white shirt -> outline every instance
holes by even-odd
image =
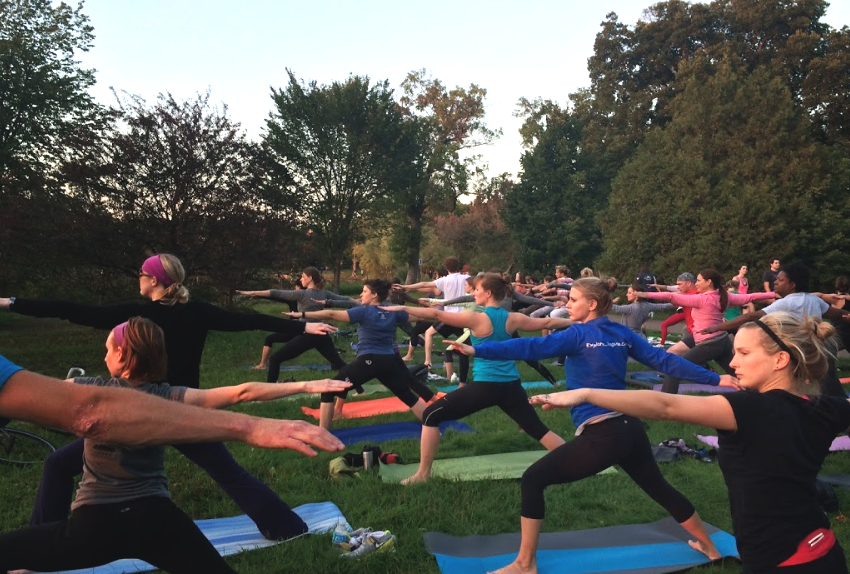
[[[449,300],[464,296],[466,295],[465,288],[466,281],[469,277],[469,275],[458,273],[452,273],[434,281],[437,287],[441,291],[443,300]],[[463,307],[455,306],[447,306],[444,311],[451,312],[460,312],[464,310]]]
[[[781,311],[789,313],[797,318],[801,320],[806,316],[821,318],[828,309],[829,305],[818,297],[810,293],[800,292],[798,293],[792,293],[782,298],[777,300],[763,309],[764,314],[768,314]]]

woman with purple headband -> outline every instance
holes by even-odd
[[[178,258],[169,254],[160,254],[147,258],[139,271],[140,294],[151,302],[101,306],[62,301],[43,301],[15,298],[0,298],[0,308],[31,316],[59,318],[81,325],[108,330],[133,316],[148,318],[163,329],[168,360],[167,376],[171,383],[198,389],[200,363],[208,331],[238,332],[251,330],[319,334],[330,333],[334,328],[321,323],[304,323],[265,315],[230,312],[205,302],[189,301],[189,291],[184,287],[185,271]],[[299,535],[306,531],[306,525],[272,490],[237,464],[223,443],[174,445],[182,454],[204,469],[255,523],[262,534],[270,539],[284,539]],[[64,519],[67,515],[73,492],[73,478],[81,473],[83,468],[83,440],[78,440],[54,452],[46,461],[31,521],[32,525]]]

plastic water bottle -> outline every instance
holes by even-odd
[[[350,531],[342,522],[338,522],[332,536],[332,544],[341,551],[345,552],[349,552]]]

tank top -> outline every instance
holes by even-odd
[[[481,359],[476,357],[473,364],[473,374],[475,382],[513,382],[520,378],[515,362],[510,360],[493,360]],[[506,341],[512,338],[507,332],[505,327],[509,312],[499,307],[486,307],[483,312],[487,315],[493,327],[492,333],[485,337],[478,337],[474,335],[470,337],[473,345],[478,345],[487,342],[493,342]]]

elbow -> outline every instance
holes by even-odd
[[[66,426],[69,431],[80,437],[95,440],[102,442],[108,442],[111,435],[110,428],[111,421],[105,415],[107,410],[100,401],[94,400],[79,405],[71,411],[72,418]]]

